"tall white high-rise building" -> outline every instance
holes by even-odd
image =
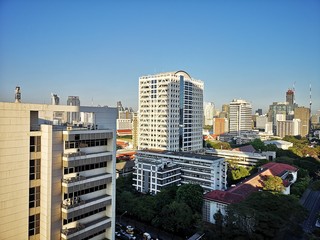
[[[0,224],[0,238],[9,240],[24,239],[34,240],[39,239],[115,239],[115,169],[116,137],[115,132],[117,112],[116,108],[67,106],[59,105],[12,103],[0,102]],[[74,113],[86,112],[94,115],[91,122],[83,121],[80,127],[53,124],[55,112]]]
[[[202,81],[193,79],[186,71],[176,71],[143,76],[139,78],[139,139],[138,141],[139,149],[158,149],[174,151],[196,151],[202,148],[203,101],[203,91],[204,85]]]
[[[204,125],[211,125],[212,127],[213,123],[213,119],[215,112],[215,107],[213,102],[205,102],[204,105]]]
[[[252,116],[251,118],[252,112],[252,107],[250,103],[244,100],[236,99],[234,99],[230,104],[229,112],[230,116],[229,121],[229,132],[236,135],[239,135],[241,131],[245,131],[252,130]]]

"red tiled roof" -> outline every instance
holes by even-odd
[[[243,200],[247,197],[252,193],[257,191],[263,188],[263,182],[267,177],[272,175],[281,177],[280,176],[287,171],[291,171],[296,172],[298,169],[290,165],[280,163],[270,162],[260,167],[264,170],[254,175],[242,183],[225,191],[217,190],[212,191],[206,194],[203,198],[210,200],[224,203],[229,204],[239,202]],[[283,183],[285,187],[289,186],[290,184],[288,181],[284,180]]]
[[[208,192],[208,193],[204,195],[204,199],[212,200],[213,199],[218,202],[224,203],[228,204],[235,203],[239,202],[245,199],[244,196],[238,194],[232,193],[228,191],[214,190],[215,191]]]
[[[252,153],[256,151],[252,145],[245,145],[247,146],[243,146],[236,148],[232,149],[235,151],[247,152],[251,152]]]

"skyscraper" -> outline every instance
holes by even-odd
[[[194,151],[202,149],[202,134],[203,112],[203,90],[204,86],[202,81],[193,79],[186,71],[177,71],[175,72],[168,72],[151,75],[143,76],[139,78],[139,142],[138,140],[139,149],[158,149],[174,151]]]
[[[230,104],[230,108],[229,127],[229,131],[230,133],[235,135],[239,135],[241,131],[245,131],[252,130],[252,118],[251,116],[252,112],[252,108],[250,103],[244,100],[234,99]]]
[[[115,225],[115,155],[116,147],[115,138],[116,108],[103,108],[38,104],[8,103],[0,102],[0,204],[0,238],[9,240],[24,239],[93,239],[114,239]],[[94,123],[97,127],[93,130],[87,128],[84,121],[82,127],[67,127],[63,125],[52,125],[56,111],[63,112],[88,112],[94,114]]]
[[[300,119],[301,121],[301,135],[302,137],[306,137],[307,136],[309,132],[310,114],[310,109],[305,107],[296,107],[294,110],[294,118],[296,119]]]
[[[286,92],[286,102],[290,103],[288,104],[290,105],[294,105],[294,91],[290,89]]]
[[[68,113],[67,115],[67,119],[68,123],[73,124],[73,122],[78,122],[80,119],[80,114],[77,112],[71,112],[73,113]],[[70,106],[80,106],[80,101],[78,96],[69,96],[67,101],[67,105]]]
[[[213,119],[215,112],[215,107],[213,102],[207,102],[209,103],[204,103],[204,125],[212,125],[213,123]]]

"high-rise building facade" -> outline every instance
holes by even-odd
[[[252,108],[250,103],[244,100],[236,99],[235,99],[230,103],[229,108],[229,112],[230,116],[229,117],[229,131],[230,133],[235,135],[239,135],[241,131],[245,131],[252,130]]]
[[[115,137],[116,109],[72,106],[37,104],[8,103],[0,102],[0,217],[0,238],[9,240],[24,239],[114,239],[115,225],[115,154],[116,148]],[[95,115],[93,123],[82,122],[81,127],[61,125],[53,125],[55,112],[68,112],[73,113],[88,112]]]
[[[213,118],[213,134],[218,135],[220,135],[228,132],[228,119],[226,118]]]
[[[215,112],[215,107],[213,102],[210,102],[206,103],[205,101],[204,106],[204,125],[212,125],[213,123],[213,119]]]
[[[294,91],[290,89],[286,92],[286,103],[287,101],[289,105],[294,105],[294,100],[295,102],[294,97]]]
[[[78,122],[80,119],[80,113],[78,112],[69,112],[71,113],[67,113],[67,119],[68,123],[73,124],[74,122]],[[78,96],[68,96],[67,103],[68,106],[80,106],[80,100]]]
[[[138,141],[139,149],[158,149],[174,151],[196,151],[202,148],[203,101],[203,90],[204,86],[202,81],[193,79],[186,71],[178,71],[176,72],[169,72],[152,75],[143,76],[139,78],[139,139]]]
[[[294,105],[291,105],[287,102],[281,103],[283,102],[273,102],[273,104],[269,106],[268,117],[268,122],[272,122],[273,126],[273,133],[276,134],[277,132],[277,121],[279,121],[279,116],[282,115],[284,116],[284,119],[280,120],[292,120],[294,116]]]
[[[301,121],[301,135],[302,137],[306,137],[307,136],[309,132],[310,116],[310,109],[305,107],[296,107],[294,110],[294,118],[296,119],[300,119]]]

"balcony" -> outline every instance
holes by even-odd
[[[112,174],[108,173],[104,173],[98,175],[87,177],[82,176],[78,176],[66,179],[62,179],[62,189],[64,193],[68,193],[76,191],[84,190],[84,189],[93,187],[109,183],[112,181]]]
[[[61,230],[61,239],[66,240],[71,240],[82,239],[90,236],[98,232],[107,228],[111,227],[111,218],[110,218],[106,216],[106,217],[101,218],[85,224],[77,223],[77,226],[72,228],[65,228]]]
[[[62,202],[62,216],[65,220],[71,217],[75,217],[88,212],[93,211],[102,207],[104,207],[111,204],[112,198],[110,195],[104,195],[102,196],[86,200],[82,200],[81,197],[76,197],[72,199],[68,198]]]

